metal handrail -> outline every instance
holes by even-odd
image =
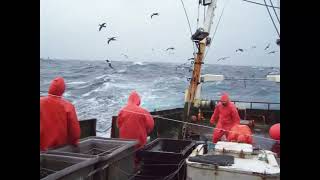
[[[245,103],[250,104],[250,109],[252,109],[252,104],[264,104],[268,106],[267,110],[269,111],[270,109],[270,105],[276,105],[274,104],[280,105],[280,101],[279,103],[277,102],[269,102],[253,101],[250,102],[248,101],[232,100],[230,101],[234,103],[234,104],[239,103]],[[221,101],[219,100],[213,100],[216,101]]]
[[[280,102],[268,102],[254,101],[247,101],[235,100],[231,100],[231,102],[236,102],[251,103],[255,103],[260,104],[258,103],[263,104],[280,104]],[[216,101],[221,101],[219,100],[213,100]]]

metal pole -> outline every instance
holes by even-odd
[[[190,110],[195,97],[196,91],[199,83],[201,72],[201,65],[203,64],[203,60],[206,47],[206,38],[199,42],[199,46],[198,53],[196,54],[193,72],[192,74],[192,78],[190,82],[190,83],[186,100],[187,100],[185,105],[184,116],[184,121],[188,121],[190,114]],[[206,16],[203,28],[205,32],[206,32],[210,33],[210,29],[213,21],[214,15],[214,11],[216,7],[217,0],[213,0],[211,4],[208,7]],[[185,123],[182,128],[182,137],[184,140],[187,129],[187,127]]]

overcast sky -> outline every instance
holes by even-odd
[[[162,62],[184,62],[192,56],[193,48],[189,29],[182,5],[180,0],[41,0],[40,11],[40,57],[47,58],[94,60],[100,60],[107,59],[120,61],[125,60],[133,61]],[[214,21],[211,32],[212,36],[225,3],[227,3],[225,10],[205,62],[212,64],[242,65],[265,66],[280,66],[280,49],[275,42],[278,37],[268,14],[266,7],[244,2],[240,0],[218,0]],[[198,0],[183,0],[191,23],[192,31],[196,30],[197,24]],[[107,28],[99,32],[98,23],[107,22]],[[107,44],[107,37],[117,36],[118,40]],[[175,47],[174,54],[170,54],[164,50],[171,46]],[[203,24],[203,8],[201,8],[199,26]],[[235,53],[237,48],[247,49],[248,51],[241,53]],[[217,62],[217,58],[229,56],[232,58]],[[149,17],[154,12],[158,12],[160,16]],[[279,6],[278,0],[273,0],[274,6]],[[271,42],[270,48],[265,52],[264,48]],[[278,51],[274,54],[266,54],[273,50]],[[274,15],[275,22],[280,30],[280,27]],[[264,0],[254,0],[263,4]],[[122,53],[127,54],[129,58],[125,58]],[[252,46],[258,47],[253,50]],[[269,12],[273,13],[271,7]]]

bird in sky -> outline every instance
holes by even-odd
[[[221,57],[223,58],[219,58],[217,61],[225,60],[231,57]]]
[[[237,52],[239,51],[242,52],[245,50],[240,48],[235,51]]]
[[[277,52],[278,51],[271,51],[267,54],[273,54]]]
[[[175,50],[175,48],[174,47],[170,47],[166,49],[166,51],[171,50]]]
[[[151,16],[151,20],[153,16],[159,16],[159,13],[153,13]]]
[[[110,68],[114,69],[111,64],[110,60],[107,59],[106,61],[108,64]]]
[[[127,58],[129,57],[127,55],[122,53],[122,55],[126,57]]]
[[[101,23],[103,24],[99,24],[99,31],[101,31],[101,29],[105,27],[106,29],[106,23]]]
[[[267,50],[270,46],[270,42],[265,48],[264,50]]]
[[[108,38],[108,44],[112,41],[116,41],[116,37],[110,37],[112,38]]]

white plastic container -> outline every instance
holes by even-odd
[[[269,81],[273,81],[279,83],[280,83],[280,75],[267,75],[267,80]]]
[[[238,143],[234,142],[224,142],[220,141],[215,145],[215,149],[214,154],[232,155],[233,156],[243,158],[250,158],[253,152],[253,148],[251,144]]]
[[[229,142],[218,142],[215,147],[217,148],[212,152],[207,153],[210,154],[219,154],[230,155],[234,156],[234,163],[230,166],[220,166],[216,165],[193,162],[189,161],[189,158],[186,159],[187,167],[187,180],[259,180],[280,179],[280,168],[277,162],[273,152],[264,150],[260,151],[256,154],[253,153],[252,146],[248,144],[235,143]],[[203,155],[203,151],[200,150],[202,145],[199,145],[193,152],[189,157],[197,155]],[[240,152],[246,155],[241,158]]]

